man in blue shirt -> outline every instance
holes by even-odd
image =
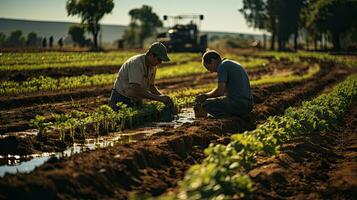
[[[204,117],[208,113],[214,117],[218,118],[232,115],[237,116],[243,116],[251,112],[253,105],[253,99],[248,76],[245,70],[238,62],[227,59],[222,59],[218,52],[210,49],[209,51],[205,52],[202,58],[202,64],[209,72],[217,72],[218,86],[210,92],[198,95],[196,98],[196,104],[195,111],[199,110],[198,108],[202,106]]]

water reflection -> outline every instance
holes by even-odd
[[[0,175],[1,177],[5,175],[5,173],[26,173],[30,172],[36,168],[36,167],[41,165],[53,156],[58,158],[69,157],[76,154],[91,150],[94,150],[98,148],[104,148],[113,146],[116,144],[120,144],[136,142],[144,139],[160,132],[164,131],[164,129],[176,128],[186,123],[192,123],[194,119],[193,109],[183,109],[176,119],[171,122],[160,122],[152,123],[152,126],[147,126],[131,130],[127,130],[123,132],[116,132],[112,133],[107,136],[103,136],[96,138],[90,138],[83,141],[83,143],[75,143],[70,147],[63,152],[35,154],[23,156],[15,155],[0,156]],[[34,134],[37,131],[31,130],[29,131],[19,133],[22,135]]]

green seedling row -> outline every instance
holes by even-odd
[[[133,127],[133,121],[136,124],[140,124],[154,120],[163,119],[170,119],[171,113],[163,109],[164,107],[162,103],[154,102],[150,102],[144,105],[144,108],[139,109],[123,107],[119,112],[114,112],[112,109],[105,105],[99,107],[96,111],[87,113],[74,110],[67,114],[51,114],[55,121],[51,122],[46,122],[46,118],[42,116],[36,116],[36,118],[31,121],[30,125],[38,129],[40,138],[47,134],[47,130],[54,129],[59,132],[59,137],[61,140],[65,140],[65,135],[69,135],[67,138],[73,139],[74,135],[77,134],[81,137],[85,137],[89,133],[93,133],[97,135],[101,134]],[[214,88],[216,84],[207,84],[197,88],[189,88],[169,93],[169,96],[173,99],[176,111],[180,111],[181,108],[187,107],[194,104],[195,96],[202,93],[207,92]],[[268,78],[251,82],[254,85],[270,83],[274,83],[278,80],[286,82],[293,81],[298,81],[303,80],[296,76],[284,76],[282,77]],[[318,70],[319,68],[317,64],[315,67],[310,70],[313,72],[303,76],[304,80],[313,76]]]
[[[0,53],[0,70],[32,70],[37,69],[60,68],[72,67],[105,66],[120,66],[129,58],[139,53],[135,52],[42,52],[40,53]],[[179,64],[185,62],[194,60],[200,58],[200,55],[196,53],[170,53],[171,62]]]
[[[295,53],[279,52],[260,52],[258,55],[265,57],[273,57],[277,60],[286,59],[291,60],[300,61],[300,58],[314,58],[318,60],[325,61],[329,61],[331,62],[343,64],[353,68],[357,67],[357,58],[352,56],[331,55],[331,54],[326,53],[314,52],[308,52],[300,51]]]
[[[85,75],[73,77],[65,77],[56,79],[54,78],[41,76],[37,78],[32,78],[29,80],[23,82],[5,81],[0,83],[0,94],[17,94],[33,92],[42,91],[51,91],[84,87],[93,86],[112,85],[114,82],[117,74],[100,74],[96,75],[90,76]],[[201,63],[196,61],[197,62],[189,62],[185,64],[176,65],[162,68],[158,68],[156,76],[157,79],[161,79],[168,78],[184,76],[207,73],[207,70],[201,66]],[[255,63],[250,64],[246,62],[246,66],[256,66]]]
[[[167,121],[172,119],[171,113],[164,109],[163,104],[154,102],[149,102],[151,103],[144,104],[142,108],[138,109],[126,107],[124,104],[118,105],[122,108],[117,112],[112,110],[109,106],[105,105],[100,106],[93,112],[86,113],[75,110],[65,114],[57,114],[53,113],[52,116],[54,120],[50,122],[46,121],[45,117],[39,115],[30,121],[30,126],[37,128],[39,131],[37,137],[42,138],[47,138],[48,134],[58,133],[58,140],[73,142],[74,138],[84,139],[89,134],[100,135],[104,135],[110,132],[120,131],[124,129],[133,127],[144,122],[148,122],[158,120]]]
[[[232,54],[228,54],[224,55],[225,58],[234,60],[240,63],[243,67],[247,69],[258,68],[265,67],[269,62],[269,60],[267,59],[261,58],[249,57],[245,57]]]
[[[269,117],[266,122],[258,126],[255,130],[242,133],[238,133],[231,136],[231,141],[228,145],[212,144],[204,151],[207,156],[201,164],[194,165],[187,171],[183,180],[179,184],[179,192],[174,195],[167,195],[154,199],[232,199],[249,198],[253,191],[253,182],[246,173],[256,165],[256,157],[258,154],[268,157],[277,155],[281,145],[296,137],[305,134],[310,134],[325,131],[341,122],[350,105],[356,100],[357,94],[357,75],[353,75],[341,83],[329,94],[322,95],[311,101],[307,101],[303,102],[301,107],[292,108],[288,108],[283,116],[279,116]],[[139,197],[134,195],[132,199],[138,199]]]

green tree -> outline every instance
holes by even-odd
[[[22,31],[20,30],[16,30],[12,32],[11,33],[9,37],[8,37],[6,42],[8,46],[12,47],[16,47],[23,46],[25,42],[25,38],[22,35]]]
[[[335,50],[340,50],[340,37],[341,33],[344,33],[352,30],[356,26],[357,22],[357,0],[319,0],[311,5],[312,7],[309,17],[308,25],[318,27],[316,28],[322,32],[326,31],[332,34],[332,42]]]
[[[161,27],[163,25],[157,14],[153,12],[151,7],[146,5],[144,5],[140,8],[133,9],[128,12],[131,17],[130,29],[133,29],[128,31],[128,34],[139,34],[139,44],[142,49],[144,42],[144,40],[147,38],[151,36],[156,32],[156,28]],[[135,38],[136,37],[131,36],[131,38]]]
[[[69,27],[68,33],[71,37],[73,42],[77,44],[81,47],[85,46],[86,42],[86,40],[84,36],[85,30],[86,29],[82,26],[78,25],[73,25]]]
[[[295,48],[297,48],[297,40],[299,27],[300,15],[301,8],[305,0],[243,0],[243,7],[239,10],[244,16],[249,26],[270,32],[272,36],[271,39],[271,50],[275,49],[274,45],[275,43],[276,35],[278,38],[279,50],[284,50],[287,42],[292,34],[295,34],[294,43]]]
[[[6,40],[6,35],[4,33],[0,32],[0,46],[3,46],[5,44]]]
[[[245,18],[247,22],[248,26],[256,28],[261,30],[265,30],[271,33],[272,34],[271,39],[271,50],[275,50],[274,43],[275,45],[276,31],[277,33],[276,20],[277,18],[275,8],[275,4],[277,0],[243,0],[243,7],[238,11],[242,13]]]
[[[40,39],[35,32],[30,32],[27,36],[26,45],[29,46],[35,46],[39,43]]]
[[[319,38],[321,38],[321,34],[320,32],[314,23],[311,23],[311,14],[313,11],[313,7],[312,5],[317,1],[313,0],[306,0],[304,5],[301,11],[301,26],[304,27],[306,38],[306,43],[308,48],[311,40],[311,43],[312,41],[315,50],[318,50],[317,45]]]
[[[93,39],[94,49],[98,50],[98,35],[100,30],[100,26],[99,22],[103,17],[106,14],[110,13],[112,10],[114,6],[114,4],[113,0],[67,0],[66,7],[69,16],[79,15],[82,19],[81,24],[85,25],[85,26],[89,32],[93,35]]]
[[[127,46],[133,48],[139,47],[140,39],[139,40],[140,33],[140,29],[138,25],[134,22],[133,22],[129,24],[129,29],[125,30],[125,31],[123,35],[123,39],[125,42],[125,46]]]

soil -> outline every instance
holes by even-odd
[[[106,74],[117,73],[121,66],[121,64],[117,65],[99,66],[74,67],[69,67],[47,68],[40,69],[18,70],[0,70],[0,81],[10,81],[21,82],[29,79],[34,78],[41,76],[49,77],[54,78],[69,77],[85,75],[90,76],[101,74]],[[171,62],[169,63],[164,63],[159,67],[167,67],[172,66],[178,64],[175,62]],[[190,61],[182,62],[179,64],[184,64]],[[196,60],[198,59],[193,59]]]
[[[65,113],[73,109],[76,109],[82,111],[92,111],[100,105],[106,104],[111,92],[112,86],[96,86],[92,87],[78,88],[69,90],[53,91],[40,92],[25,94],[20,94],[0,97],[0,121],[3,121],[0,125],[0,135],[10,132],[21,131],[29,129],[29,121],[37,115],[42,115],[49,118],[51,113]],[[182,77],[157,80],[156,85],[163,93],[170,92],[184,88],[196,88],[202,85],[216,82],[216,74],[204,73],[206,74],[193,75]],[[263,75],[268,75],[282,73],[305,74],[309,67],[293,65],[282,66],[275,63],[270,63],[266,68],[247,70],[251,80],[259,78]]]
[[[261,158],[257,167],[249,172],[249,174],[255,183],[254,199],[355,199],[357,195],[357,139],[356,135],[357,127],[357,105],[355,101],[345,119],[341,119],[340,125],[332,130],[321,133],[315,133],[311,135],[305,135],[294,139],[283,145],[280,154],[273,158],[265,159]]]
[[[193,164],[198,163],[204,158],[203,149],[207,147],[209,143],[225,143],[229,134],[249,130],[253,130],[257,124],[261,123],[269,116],[282,114],[288,106],[297,106],[304,100],[308,100],[316,96],[324,89],[344,79],[351,71],[339,65],[324,64],[322,70],[314,77],[305,81],[264,86],[259,86],[253,89],[255,100],[255,107],[249,116],[242,118],[212,119],[202,119],[190,124],[186,124],[181,127],[160,133],[136,143],[125,144],[83,153],[59,160],[55,157],[29,174],[6,175],[0,179],[0,199],[16,199],[28,197],[46,199],[52,198],[59,199],[101,199],[105,198],[126,199],[131,192],[146,193],[158,195],[176,186],[178,181],[183,178],[185,170]],[[343,174],[339,170],[335,174]]]

